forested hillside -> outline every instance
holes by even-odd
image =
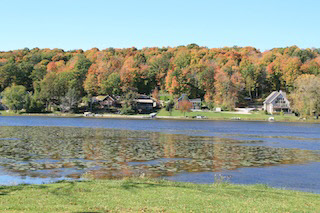
[[[156,48],[144,48],[140,50],[133,48],[120,49],[110,48],[103,50],[95,48],[86,51],[80,50],[65,51],[61,49],[24,49],[5,52],[0,52],[0,92],[13,85],[21,85],[25,87],[26,91],[30,91],[34,104],[40,102],[44,105],[59,105],[68,92],[76,94],[80,97],[90,97],[101,94],[123,95],[129,91],[134,91],[144,94],[150,94],[156,89],[163,93],[167,93],[177,96],[183,93],[188,94],[190,98],[201,98],[218,106],[229,108],[235,107],[237,103],[250,99],[264,98],[273,90],[283,90],[289,93],[293,91],[295,79],[304,74],[319,75],[320,71],[320,49],[301,49],[296,46],[284,48],[275,48],[269,51],[261,52],[253,47],[237,47],[215,48],[210,49],[193,44],[187,46]]]

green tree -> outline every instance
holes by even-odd
[[[39,99],[36,93],[32,94],[34,93],[28,92],[30,93],[27,93],[24,107],[28,113],[34,113],[43,112],[45,110],[45,106],[43,102]]]
[[[163,91],[164,88],[165,90],[165,78],[167,73],[170,66],[170,60],[172,56],[172,54],[164,53],[166,54],[161,55],[161,57],[157,57],[150,65],[150,67],[148,73],[148,78],[150,79],[151,83],[150,83],[152,88],[153,88],[157,85],[159,85]]]
[[[41,81],[43,79],[47,72],[46,64],[38,64],[36,65],[35,65],[33,70],[30,76],[34,83],[36,81]]]
[[[104,94],[117,95],[121,95],[121,82],[120,75],[117,73],[113,73],[109,75],[106,81],[102,83],[101,88],[101,89],[100,93]]]
[[[131,90],[125,94],[124,95],[122,98],[123,102],[121,112],[121,114],[132,114],[136,112],[137,110],[137,104],[135,100],[136,99],[138,98],[139,94],[134,91]]]
[[[250,61],[245,60],[240,63],[240,71],[242,76],[244,80],[245,86],[245,88],[249,97],[252,99],[253,97],[252,93],[255,91],[256,87],[256,83],[255,68],[254,64],[249,62]]]
[[[14,110],[16,112],[19,110],[23,109],[25,103],[27,92],[26,94],[26,89],[24,86],[20,85],[13,85],[10,87],[8,87],[2,92],[3,100],[2,99],[3,104],[7,106],[10,110]]]
[[[26,62],[22,62],[18,64],[18,72],[15,74],[16,78],[16,82],[14,82],[18,85],[22,85],[26,87],[27,91],[31,91],[33,87],[32,85],[32,81],[31,74],[33,70],[33,66],[32,63]]]
[[[19,72],[18,71],[18,68],[14,62],[10,62],[0,67],[0,91],[2,91],[7,87],[11,85],[13,82],[14,84],[16,80],[15,73]]]
[[[77,88],[74,86],[76,82],[73,77],[73,73],[71,72],[65,72],[57,73],[51,72],[46,75],[44,79],[40,82],[40,98],[45,102],[48,107],[51,106],[59,106],[61,103],[61,98],[65,96],[65,95],[71,87]]]
[[[174,63],[178,68],[182,69],[190,65],[191,60],[191,56],[188,52],[184,51],[180,52],[179,52],[175,58]]]
[[[83,55],[82,54],[78,54],[77,56],[77,60],[72,71],[73,77],[72,75],[74,87],[79,91],[82,96],[84,92],[83,84],[85,79],[88,72],[89,67],[91,66],[92,62]]]
[[[166,104],[166,109],[165,107],[166,111],[168,111],[171,117],[172,114],[172,111],[174,107],[174,102],[175,101],[171,100]]]
[[[32,64],[26,62],[16,63],[11,60],[3,66],[0,67],[0,91],[7,87],[13,85],[11,84],[21,85],[25,86],[27,90],[32,90],[32,80],[30,77],[33,68]]]

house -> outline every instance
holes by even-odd
[[[118,107],[122,106],[118,103],[118,97],[113,96],[109,95],[103,95],[99,96],[96,96],[92,98],[92,103],[95,103],[99,105],[99,108],[103,109],[106,108],[114,107]]]
[[[178,103],[184,100],[186,100],[192,103],[192,108],[190,108],[194,110],[197,109],[201,109],[201,100],[200,98],[194,99],[189,99],[187,95],[186,94],[182,94],[178,99]]]
[[[286,97],[286,93],[280,90],[281,91],[275,91],[270,94],[263,103],[264,104],[263,109],[269,113],[272,114],[275,112],[278,112],[291,113],[290,104],[290,103]]]
[[[157,105],[156,101],[149,97],[150,96],[140,94],[138,98],[136,99],[135,99],[137,111],[140,113],[149,113],[153,111],[153,110]]]

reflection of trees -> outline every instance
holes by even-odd
[[[176,156],[175,143],[177,142],[174,135],[161,135],[160,140],[161,140],[159,145],[161,145],[162,143],[163,149],[163,155],[160,157],[167,158],[175,158]]]
[[[82,144],[82,152],[84,156],[84,159],[89,160],[94,160],[103,159],[103,148],[105,145],[103,140],[100,139],[103,138],[103,137],[100,132],[102,131],[94,131],[93,129],[93,134],[95,134],[95,137],[93,137],[89,135],[84,135],[83,141]]]
[[[234,169],[244,167],[258,167],[282,164],[293,164],[320,161],[319,154],[312,151],[295,149],[276,148],[259,146],[245,146],[239,145],[240,141],[220,138],[154,133],[139,131],[116,130],[83,128],[35,127],[2,127],[0,131],[0,138],[18,138],[22,140],[0,140],[0,158],[10,159],[10,163],[0,164],[11,170],[18,171],[23,171],[72,167],[86,169],[95,168],[90,172],[96,177],[118,177],[136,175],[145,173],[151,176],[172,175],[178,172],[187,171],[191,172],[218,171],[225,169]],[[170,160],[156,162],[152,164],[132,165],[127,162],[140,161],[150,161],[164,158],[172,158]],[[48,163],[36,162],[40,159],[56,159],[56,161]],[[20,163],[24,161],[30,163]]]

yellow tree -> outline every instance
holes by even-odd
[[[294,90],[292,94],[290,96],[292,103],[292,107],[294,111],[299,113],[301,117],[313,116],[311,115],[317,114],[317,116],[320,112],[320,77],[318,76],[308,74],[304,74],[297,78],[295,82],[294,83]]]
[[[300,66],[301,68],[301,62],[299,58],[297,57],[293,57],[295,58],[287,58],[287,59],[283,61],[282,66],[283,73],[282,78],[285,85],[288,91],[290,91],[293,86],[294,82],[295,81],[297,77],[301,75]]]

